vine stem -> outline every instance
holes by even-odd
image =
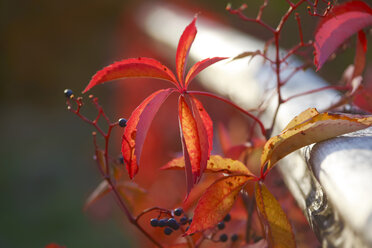
[[[93,95],[88,97],[92,100],[98,112],[97,116],[93,121],[82,115],[81,116],[80,110],[83,105],[81,97],[77,98],[70,98],[67,100],[68,110],[74,113],[81,119],[94,127],[103,137],[105,141],[104,157],[104,161],[105,165],[103,169],[101,164],[100,166],[98,157],[99,155],[98,153],[99,149],[96,138],[97,133],[95,132],[92,133],[93,137],[93,143],[95,148],[95,152],[98,169],[101,175],[110,187],[112,192],[114,193],[115,199],[119,206],[126,216],[130,223],[137,227],[139,231],[143,233],[153,244],[160,248],[164,247],[150,235],[138,222],[139,219],[142,215],[135,217],[131,213],[126,205],[123,200],[116,185],[112,179],[110,175],[109,158],[108,154],[109,140],[111,136],[111,132],[114,127],[118,125],[118,122],[111,123],[109,119],[104,112],[102,107],[98,103],[98,99],[96,98],[93,99]],[[102,130],[97,123],[101,116],[105,119],[108,125],[108,129],[107,134]],[[77,105],[76,111],[73,109],[71,105],[70,99],[75,101]]]
[[[266,131],[264,126],[262,122],[255,116],[249,112],[243,109],[229,100],[221,97],[212,93],[208,92],[200,91],[187,91],[188,94],[195,95],[202,95],[211,97],[219,100],[229,104],[240,111],[245,114],[251,118],[256,122],[257,122],[261,130],[262,135],[265,137],[266,137]]]

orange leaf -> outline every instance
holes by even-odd
[[[241,162],[237,160],[233,160],[229,158],[224,158],[218,155],[212,155],[208,161],[207,166],[205,172],[219,172],[231,174],[236,173],[234,174],[239,174],[252,175],[252,174],[245,165]],[[172,160],[160,169],[166,170],[167,169],[184,169],[185,165],[184,159],[185,158],[181,157]]]
[[[194,40],[197,32],[195,24],[196,20],[196,16],[191,23],[186,27],[181,36],[178,44],[176,56],[176,70],[179,81],[182,84],[184,84],[184,78],[186,62],[188,57],[189,51]]]
[[[172,82],[176,86],[178,85],[177,81],[174,75],[169,68],[165,66],[158,61],[154,59],[142,57],[140,58],[132,58],[123,60],[112,64],[106,67],[99,71],[94,75],[89,83],[84,90],[83,93],[85,93],[92,88],[97,85],[108,81],[125,78],[146,77],[156,78],[166,80]]]
[[[187,230],[186,235],[205,230],[214,226],[223,219],[232,207],[240,191],[248,181],[254,177],[248,176],[226,176],[228,177],[223,177],[214,182],[206,191],[200,199],[194,212],[193,220],[188,231]]]
[[[261,158],[261,168],[267,163],[267,170],[271,169],[279,160],[295,150],[310,144],[318,142],[351,132],[366,128],[372,125],[372,117],[370,116],[366,117],[354,115],[347,115],[326,113],[318,114],[315,109],[308,109],[297,117],[299,121],[292,120],[288,127],[278,135],[273,137],[266,142]],[[310,116],[312,117],[304,121],[304,119]]]
[[[140,158],[142,150],[143,145],[146,137],[147,132],[154,116],[162,104],[171,93],[174,92],[174,89],[163,89],[153,93],[148,97],[135,109],[130,117],[127,122],[127,125],[124,131],[122,143],[122,153],[130,178],[133,178],[138,171],[138,166],[140,163]]]
[[[263,183],[257,182],[255,185],[255,194],[258,213],[262,224],[264,228],[266,239],[269,243],[269,247],[276,248],[288,248],[297,247],[294,238],[291,226],[284,211],[282,209],[280,205],[273,195],[272,195]]]
[[[208,160],[213,146],[213,123],[208,114],[205,110],[201,102],[194,97],[189,97],[193,113],[196,123],[199,137],[201,153],[201,161],[200,163],[201,167],[200,169],[202,175],[207,165]]]
[[[196,122],[194,118],[190,109],[185,101],[184,97],[181,96],[179,99],[179,119],[183,138],[185,142],[184,153],[186,152],[188,154],[190,161],[193,177],[193,183],[195,183],[199,178],[201,174],[201,152],[199,136]]]

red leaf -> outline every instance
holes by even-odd
[[[360,30],[358,33],[357,45],[356,46],[356,52],[354,60],[354,70],[352,78],[354,78],[361,75],[363,72],[365,67],[366,57],[367,45],[367,41],[365,33],[364,34],[363,30]]]
[[[196,20],[196,16],[191,23],[186,27],[183,33],[180,38],[178,45],[176,56],[176,69],[178,77],[179,80],[182,85],[184,81],[185,68],[190,48],[195,38],[197,32],[195,24]]]
[[[190,99],[191,105],[197,126],[197,129],[199,137],[201,152],[201,160],[200,164],[201,168],[201,174],[203,173],[207,165],[207,162],[209,158],[211,151],[213,147],[213,123],[208,114],[205,110],[202,104],[199,100],[192,96],[188,99]]]
[[[191,67],[187,74],[185,81],[185,87],[187,88],[192,79],[203,70],[213,64],[217,62],[228,58],[226,57],[215,57],[213,58],[208,58],[198,62]]]
[[[89,83],[82,93],[85,93],[93,87],[104,82],[123,78],[144,77],[148,77],[161,79],[166,80],[172,82],[176,86],[178,85],[177,81],[174,75],[169,68],[165,66],[158,61],[154,59],[142,57],[140,58],[132,58],[123,60],[112,64],[106,67],[99,71],[94,75]]]
[[[315,40],[314,44],[315,52],[314,63],[317,67],[317,71],[321,68],[328,58],[337,48],[340,45],[349,37],[360,30],[372,24],[372,9],[365,3],[361,1],[351,1],[334,7],[330,13],[326,17],[321,20],[315,33]]]
[[[201,231],[205,230],[214,226],[223,219],[232,207],[240,191],[243,187],[252,177],[248,176],[230,176],[226,177],[223,177],[214,182],[205,192],[198,202],[198,204],[194,212],[193,220],[188,231],[187,230],[186,235],[189,235],[195,232]]]
[[[138,166],[140,163],[140,158],[144,141],[149,127],[154,116],[162,104],[166,99],[175,89],[163,89],[155,92],[148,97],[134,110],[132,114],[128,120],[126,128],[125,127],[122,143],[122,152],[127,168],[130,178],[134,177],[138,170]]]
[[[371,85],[366,85],[366,87],[364,87],[357,91],[354,97],[353,103],[360,108],[371,113],[372,113],[372,83],[369,84]]]
[[[189,107],[188,106],[183,96],[181,96],[179,100],[179,117],[182,134],[185,142],[184,155],[186,150],[190,160],[194,182],[195,183],[201,174],[201,154],[200,141],[196,122]],[[186,165],[187,167],[187,160]]]

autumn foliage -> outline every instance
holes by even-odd
[[[281,206],[280,201],[269,190],[272,184],[269,175],[276,164],[285,156],[302,147],[347,133],[366,128],[372,125],[372,117],[330,112],[345,104],[353,104],[371,113],[371,87],[363,83],[363,73],[366,62],[367,38],[363,30],[372,25],[372,9],[363,1],[352,1],[337,5],[332,2],[299,0],[298,2],[284,1],[290,7],[276,27],[271,27],[262,20],[262,14],[269,1],[265,0],[256,18],[250,18],[244,15],[245,4],[236,9],[229,5],[226,11],[246,21],[255,23],[274,36],[271,41],[276,51],[274,58],[268,57],[266,50],[243,52],[232,59],[231,63],[244,57],[262,56],[271,65],[276,76],[278,103],[270,126],[264,126],[259,117],[264,110],[246,111],[228,100],[209,92],[189,90],[191,81],[203,70],[217,62],[224,63],[225,57],[207,58],[196,63],[186,72],[187,57],[197,33],[196,23],[197,17],[187,26],[180,37],[176,54],[175,73],[156,59],[141,57],[125,59],[114,63],[97,72],[85,88],[83,94],[105,82],[120,79],[126,79],[143,77],[164,80],[170,83],[170,88],[157,90],[142,101],[127,120],[111,122],[94,96],[89,97],[98,112],[97,118],[93,120],[86,118],[80,111],[84,104],[82,98],[74,96],[71,91],[65,92],[69,110],[96,129],[93,135],[96,162],[103,180],[87,200],[85,208],[89,207],[108,193],[114,194],[120,208],[132,224],[154,245],[160,247],[213,247],[217,244],[223,247],[296,247],[296,240],[291,220]],[[132,200],[139,195],[146,197],[146,190],[134,182],[139,169],[146,170],[146,164],[141,163],[142,150],[152,121],[160,108],[172,93],[178,94],[178,103],[169,103],[178,106],[178,122],[182,147],[182,156],[170,160],[167,164],[159,165],[164,173],[172,171],[183,171],[186,178],[186,194],[178,204],[184,208],[175,210],[154,206],[148,209],[138,209]],[[355,33],[357,37],[355,58],[353,64],[345,75],[344,85],[337,85],[306,92],[283,99],[281,89],[290,78],[283,79],[281,73],[289,58],[301,49],[314,49],[314,62],[316,69],[320,70],[337,48]],[[213,144],[216,124],[196,95],[207,96],[216,101],[221,101],[234,107],[250,118],[249,130],[253,133],[244,144],[233,145],[229,136],[229,131],[223,124],[219,124],[218,138],[223,154],[212,155]],[[278,111],[281,105],[293,98],[330,88],[341,89],[344,93],[342,99],[324,112],[320,112],[311,106],[290,121],[288,125],[277,135],[272,134]],[[291,14],[296,19],[300,36],[299,43],[283,55],[279,53],[282,29]],[[314,41],[303,41],[301,20],[296,10],[303,5],[308,5],[308,18],[316,18],[320,20],[314,35]],[[121,157],[113,159],[108,150],[108,146],[112,128],[124,127],[121,144]],[[108,127],[107,132],[97,124],[100,117],[104,119]],[[104,138],[105,146],[101,149],[97,142],[97,134]],[[292,72],[304,69],[308,65],[301,65]],[[225,229],[225,225],[230,225],[227,229],[228,235],[219,231]],[[176,237],[172,239],[162,238],[171,234]],[[164,234],[160,235],[156,228],[164,230]],[[48,247],[61,247],[51,243]],[[136,217],[133,212],[140,212]]]

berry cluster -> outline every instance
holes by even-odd
[[[222,230],[225,229],[226,225],[226,222],[229,222],[231,219],[231,215],[229,214],[227,214],[222,221],[217,224],[217,228],[218,230]],[[228,235],[224,233],[220,235],[218,241],[216,242],[226,242],[228,239]],[[238,236],[237,234],[232,234],[230,238],[232,242],[233,242],[237,241],[239,237]]]
[[[188,218],[184,213],[182,208],[175,208],[171,213],[172,217],[170,218],[161,218],[163,219],[156,218],[152,218],[150,221],[150,225],[153,227],[164,227],[164,234],[169,235],[174,231],[179,230],[181,225],[190,224],[192,220]],[[176,218],[180,217],[179,219],[177,222]],[[183,213],[184,215],[180,218]]]

